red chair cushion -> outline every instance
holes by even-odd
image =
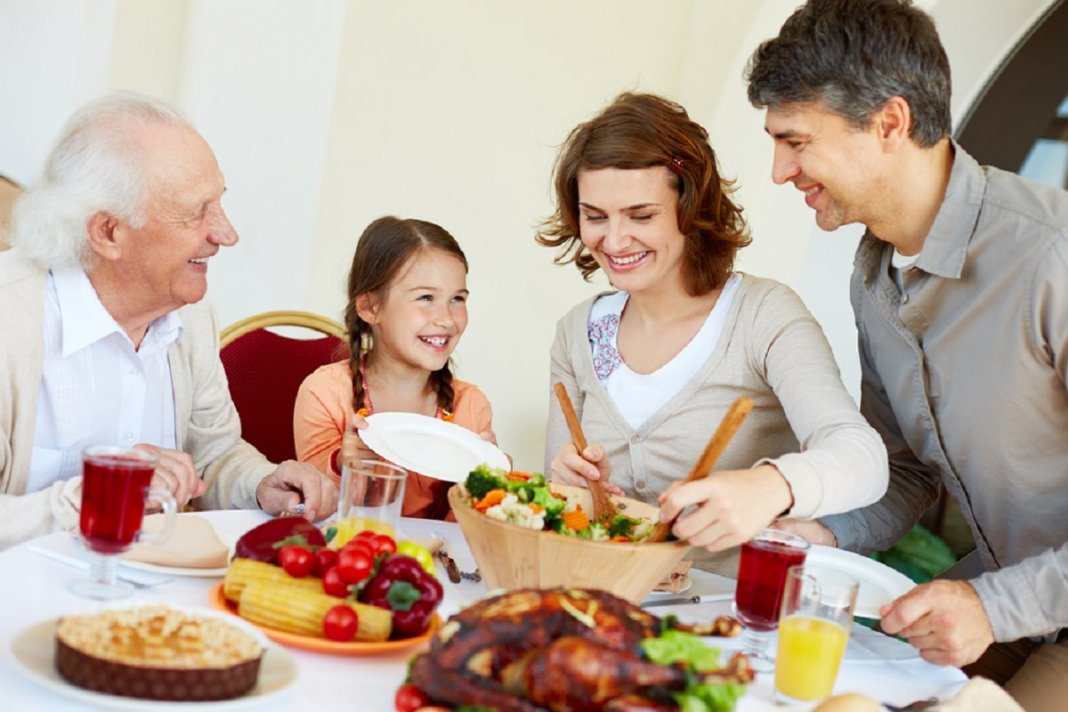
[[[254,446],[271,461],[276,463],[296,458],[293,431],[293,410],[298,389],[304,378],[320,366],[348,357],[348,344],[335,336],[307,340],[290,338],[263,329],[259,329],[240,336],[222,349],[220,355],[229,383],[230,393],[241,420],[242,437]]]

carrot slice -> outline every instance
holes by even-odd
[[[518,471],[512,471],[507,474],[508,479],[515,481],[527,481],[533,476],[529,473]]]
[[[473,506],[478,512],[484,512],[490,508],[502,502],[506,494],[505,490],[501,489],[493,489],[486,493],[486,495]]]
[[[575,531],[580,531],[586,529],[590,524],[590,518],[579,508],[572,511],[564,513],[561,517],[565,526]]]

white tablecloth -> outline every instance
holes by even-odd
[[[402,681],[411,651],[381,656],[342,657],[290,649],[299,667],[299,677],[285,694],[273,697],[256,706],[256,710],[393,710],[393,693]],[[953,694],[967,679],[958,669],[933,666],[916,657],[909,646],[856,625],[835,691],[862,691],[884,702],[901,704],[932,696],[944,698]],[[27,543],[0,552],[0,570],[4,571],[0,594],[0,645],[8,656],[13,638],[30,625],[65,614],[95,610],[99,605],[69,593],[67,583],[85,573],[35,553]],[[71,701],[29,679],[6,658],[0,670],[0,710],[87,710],[108,708]],[[137,589],[129,603],[161,602],[209,608],[208,592],[220,579],[175,577],[171,582]],[[401,524],[402,534],[413,537],[441,536],[462,570],[474,570],[474,563],[456,523],[407,519]],[[267,517],[260,512],[222,511],[198,514],[209,519],[221,536],[232,540]],[[465,581],[460,584],[450,583],[438,566],[446,595],[440,611],[445,618],[485,594],[483,585]],[[660,615],[674,613],[684,620],[701,620],[730,612],[729,599],[649,609]],[[771,675],[762,675],[737,705],[740,712],[783,709],[772,704]],[[733,589],[732,580],[697,571],[693,576],[694,585],[685,595],[726,593]],[[61,532],[32,542],[36,548],[60,548],[71,535]],[[725,649],[737,648],[737,639],[709,640]],[[221,705],[202,703],[191,706],[206,712]],[[155,710],[176,705],[145,706]]]

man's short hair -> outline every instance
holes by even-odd
[[[94,256],[88,245],[86,225],[95,213],[105,211],[139,228],[145,224],[146,177],[147,169],[138,128],[155,124],[193,129],[190,124],[176,109],[161,101],[136,92],[119,92],[96,99],[79,109],[68,121],[47,159],[41,180],[29,188],[15,206],[12,222],[11,243],[28,258],[44,267],[81,266],[87,270],[93,266]]]
[[[901,95],[909,104],[913,119],[909,135],[919,146],[930,147],[951,133],[950,101],[951,85],[949,62],[931,17],[907,0],[810,0],[787,19],[777,36],[761,44],[750,58],[745,71],[750,102],[757,108],[778,108],[797,103],[816,103],[848,120],[856,127],[869,126],[872,115],[892,97]]]

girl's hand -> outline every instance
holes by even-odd
[[[605,490],[612,494],[623,495],[623,490],[609,482],[612,468],[601,445],[590,445],[580,454],[573,444],[565,444],[550,464],[551,481],[574,486],[586,487],[589,480],[600,480]]]
[[[660,517],[662,521],[670,520],[688,507],[695,506],[693,510],[677,519],[672,531],[678,538],[714,552],[738,546],[751,538],[793,505],[792,496],[788,483],[773,465],[763,465],[754,469],[716,472],[701,480],[684,484],[680,482],[673,483],[660,497]]]
[[[381,457],[365,446],[358,431],[369,427],[366,418],[358,414],[354,414],[349,420],[347,429],[343,435],[341,450],[338,460],[338,471],[344,462],[354,459],[366,459],[377,460]]]

